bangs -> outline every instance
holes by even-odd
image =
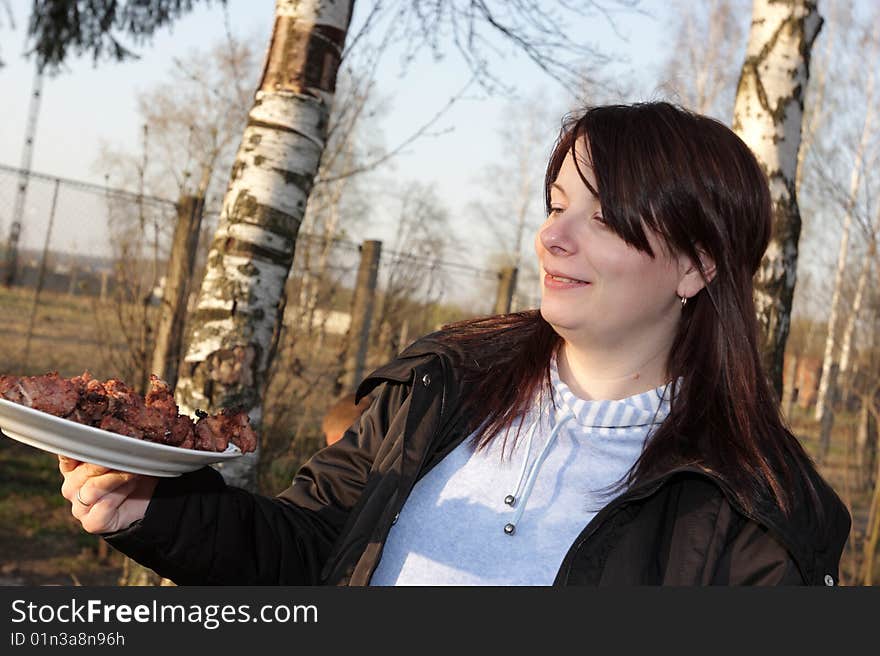
[[[623,147],[619,126],[604,125],[599,128],[594,119],[595,109],[574,120],[569,116],[564,120],[562,131],[548,163],[545,179],[545,207],[548,214],[550,210],[550,189],[558,174],[566,157],[571,156],[577,172],[585,187],[599,200],[605,224],[630,246],[655,257],[645,231],[646,225],[659,234],[666,241],[666,232],[660,229],[644,186],[639,185],[621,184],[621,180],[632,167],[627,160],[629,152]],[[584,164],[593,169],[597,189],[588,181],[583,168]],[[583,145],[586,159],[577,150],[579,144]],[[642,192],[636,193],[640,187]]]

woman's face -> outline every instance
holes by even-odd
[[[542,282],[541,314],[564,339],[589,346],[616,347],[668,340],[670,345],[681,310],[678,288],[684,277],[683,258],[671,256],[656,234],[645,229],[655,258],[629,245],[603,223],[600,202],[584,184],[569,153],[551,188],[551,212],[536,236],[535,245]],[[598,188],[583,140],[578,140],[577,152],[580,169],[593,187]]]

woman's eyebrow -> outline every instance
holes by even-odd
[[[568,196],[567,195],[564,189],[561,185],[556,182],[554,182],[550,185],[552,190],[554,188],[564,195]]]

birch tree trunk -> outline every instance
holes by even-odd
[[[738,84],[734,111],[733,128],[756,155],[768,178],[773,206],[773,226],[771,239],[755,280],[755,297],[758,319],[763,331],[762,356],[766,370],[779,398],[782,393],[783,357],[790,326],[790,315],[795,284],[801,222],[796,195],[796,177],[804,103],[804,92],[808,81],[811,49],[823,23],[815,0],[753,0],[753,14],[745,60]]]
[[[276,0],[274,27],[262,76],[234,164],[191,325],[188,348],[179,373],[176,398],[182,412],[193,415],[198,408],[212,413],[228,405],[246,410],[259,433],[262,417],[262,397],[284,307],[283,291],[293,257],[297,233],[326,141],[327,123],[343,47],[355,0]],[[228,483],[255,490],[259,449],[219,469]]]
[[[840,350],[840,365],[833,361],[830,366],[829,387],[824,410],[821,416],[819,424],[819,454],[818,461],[822,462],[827,456],[831,443],[831,430],[834,425],[834,410],[839,401],[846,403],[849,393],[849,365],[853,336],[859,316],[871,266],[871,261],[874,257],[874,241],[864,256],[855,295],[843,335],[843,344]],[[856,436],[856,463],[864,453],[864,445]],[[861,477],[861,466],[857,471]],[[822,375],[826,373],[823,368]]]
[[[859,143],[857,147],[847,196],[833,289],[828,320],[822,369],[815,411],[815,419],[826,421],[825,413],[834,410],[825,406],[833,401],[837,370],[834,361],[834,352],[837,340],[837,322],[844,276],[848,255],[849,235],[852,223],[852,216],[861,182],[865,151],[872,137],[871,125],[875,109],[873,101],[873,89],[875,81],[874,66],[868,66],[867,97],[866,111]],[[874,42],[880,39],[880,31],[875,27]],[[872,55],[876,55],[876,49],[872,49]],[[868,61],[872,62],[874,57],[869,57]]]
[[[843,399],[847,398],[849,391],[849,367],[851,362],[852,344],[854,338],[855,330],[864,302],[864,296],[871,270],[877,251],[877,238],[880,233],[880,208],[878,208],[870,234],[868,247],[863,256],[855,294],[843,337],[838,375],[843,382]]]
[[[833,29],[828,31],[825,41],[823,54],[817,68],[814,59],[811,68],[811,100],[804,117],[805,125],[802,129],[801,142],[798,152],[798,160],[796,178],[796,193],[800,193],[802,182],[806,167],[806,159],[823,124],[828,110],[826,106],[826,91],[829,69],[833,60],[835,41],[837,30]],[[832,6],[832,25],[834,15]]]
[[[847,376],[851,359],[852,343],[855,331],[855,327],[859,317],[863,303],[864,295],[870,271],[872,261],[876,254],[876,250],[873,242],[863,257],[855,295],[845,329],[842,344],[839,371],[839,375],[843,380]]]

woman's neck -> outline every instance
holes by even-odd
[[[577,397],[589,400],[618,400],[648,391],[668,382],[667,365],[670,347],[665,345],[628,352],[624,354],[610,352],[606,350],[592,351],[578,347],[569,341],[564,341],[558,355],[557,365],[560,378]]]

